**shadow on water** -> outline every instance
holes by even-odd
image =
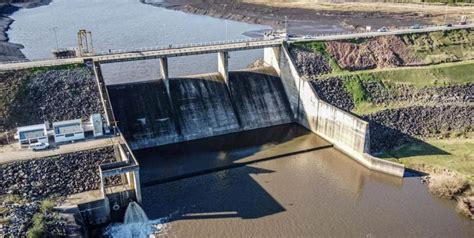
[[[168,145],[135,151],[135,153],[141,165],[141,181],[144,186],[150,186],[190,177],[243,166],[249,164],[283,157],[305,152],[331,147],[332,145],[301,127],[296,124],[286,124],[267,128],[263,128],[254,130],[228,134],[220,136]]]
[[[330,144],[297,124],[286,124],[268,128],[264,128],[174,144],[136,151],[136,155],[141,167],[140,173],[144,207],[154,207],[146,212],[152,219],[167,217],[171,220],[194,219],[227,218],[238,217],[244,219],[251,219],[266,216],[285,211],[284,207],[277,202],[252,176],[264,175],[275,171],[255,167],[251,164],[301,154],[310,151],[317,151],[332,147]],[[166,204],[166,206],[160,206],[156,204]]]
[[[232,218],[252,219],[267,216],[285,211],[285,208],[277,201],[260,185],[250,175],[255,175],[269,173],[273,173],[274,171],[248,166],[244,166],[239,168],[240,179],[237,181],[226,176],[229,171],[221,171],[206,177],[206,179],[190,179],[185,183],[180,182],[164,184],[143,189],[144,201],[144,207],[153,207],[153,209],[147,210],[147,214],[153,219],[161,217],[168,217],[168,221],[182,220],[187,219],[209,219]],[[179,196],[175,196],[174,190],[180,190]],[[157,206],[153,204],[166,204],[166,206]],[[193,197],[191,205],[189,201],[189,197]]]

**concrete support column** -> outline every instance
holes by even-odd
[[[218,52],[218,71],[222,76],[226,84],[228,85],[228,63],[229,53],[227,52]]]
[[[117,126],[116,123],[112,107],[105,82],[102,73],[100,63],[96,62],[93,62],[93,69],[96,80],[97,85],[101,99],[101,102],[103,107],[105,111],[105,115],[104,115],[106,122],[107,126],[111,127],[112,126]]]
[[[137,201],[140,205],[142,201],[141,192],[140,182],[139,171],[137,170],[133,172],[134,184],[134,185],[136,196]]]
[[[163,81],[165,85],[168,95],[170,95],[169,82],[169,75],[168,66],[168,62],[167,58],[160,58],[160,74],[161,78]]]
[[[279,47],[271,47],[269,48],[265,48],[264,51],[264,62],[265,64],[273,67],[280,76],[280,60],[281,48]]]

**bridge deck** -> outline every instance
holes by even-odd
[[[9,63],[0,64],[0,70],[12,70],[28,68],[55,66],[82,63],[89,60],[101,63],[108,63],[149,59],[169,57],[176,57],[190,55],[207,54],[228,51],[238,51],[280,46],[285,41],[282,39],[251,39],[249,40],[242,40],[226,42],[222,42],[211,44],[200,44],[168,48],[159,48],[155,49],[106,53],[92,56],[60,59],[52,59],[32,61]],[[419,29],[402,29],[385,32],[372,32],[348,33],[321,35],[309,39],[295,38],[288,41],[291,42],[327,41],[360,38],[365,38],[388,35],[394,35],[414,33],[420,33],[447,30],[474,28],[474,24],[468,24],[466,25],[458,25],[450,27],[444,26],[436,26]]]

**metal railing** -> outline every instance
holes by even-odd
[[[199,51],[194,48],[205,47],[209,50],[217,50],[226,48],[218,46],[228,46],[233,44],[250,43],[247,47],[267,45],[272,45],[269,43],[274,43],[283,42],[284,38],[276,38],[272,39],[268,38],[249,38],[247,39],[241,39],[221,41],[172,45],[153,47],[145,47],[134,49],[122,49],[97,52],[91,56],[79,57],[70,56],[70,57],[47,58],[43,59],[8,61],[0,63],[0,67],[5,66],[15,64],[25,64],[25,67],[19,66],[14,68],[24,68],[32,67],[28,65],[34,65],[34,67],[42,67],[73,63],[81,63],[84,59],[104,56],[112,59],[123,58],[127,56],[136,56],[137,53],[146,57],[148,53],[159,51],[170,51],[173,53],[182,53]],[[312,35],[308,37],[302,36],[295,38],[293,37],[289,40],[293,42],[319,40],[328,40],[324,38],[336,37],[340,39],[345,37],[349,38],[356,37],[368,37],[386,35],[391,35],[411,33],[418,33],[442,30],[443,29],[458,29],[473,28],[474,24],[470,22],[464,25],[453,25],[452,27],[448,27],[445,25],[423,25],[416,29],[409,27],[400,27],[390,31],[384,32],[380,32],[376,29],[372,29],[369,31],[362,31],[341,32]]]

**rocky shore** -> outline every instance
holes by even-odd
[[[98,189],[100,184],[99,171],[99,165],[101,164],[115,161],[114,154],[114,147],[107,147],[61,155],[59,156],[23,161],[0,165],[0,196],[15,196],[20,198],[14,199],[4,199],[0,204],[0,214],[8,221],[0,226],[0,236],[5,235],[10,235],[14,237],[25,236],[27,231],[33,224],[33,216],[36,215],[45,202],[51,203],[48,199],[60,197],[91,190]],[[52,212],[53,202],[50,211],[43,211],[40,215],[46,225],[46,231],[52,234],[64,234],[64,224],[56,213]],[[111,183],[117,184],[122,182],[121,177],[117,177]]]
[[[24,70],[0,72],[0,115],[2,115],[0,122],[0,132],[11,130],[19,126],[30,125],[43,122],[45,120],[49,122],[77,119],[81,118],[87,120],[90,115],[96,113],[103,113],[103,109],[100,101],[100,95],[93,74],[89,68],[82,66],[67,66],[69,67],[44,70]]]
[[[173,10],[177,10],[189,13],[214,17],[256,24],[270,25],[274,28],[284,28],[285,24],[285,15],[289,19],[288,24],[291,32],[298,34],[311,34],[325,32],[335,32],[363,28],[367,25],[371,25],[375,28],[383,26],[409,26],[415,23],[427,23],[426,15],[413,12],[396,13],[361,11],[314,10],[314,9],[280,7],[230,0],[140,0],[144,3]]]
[[[53,157],[16,162],[8,164],[0,165],[0,194],[17,194],[25,198],[33,200],[39,200],[50,197],[54,195],[61,196],[65,196],[90,190],[98,189],[100,181],[98,170],[99,165],[105,163],[115,161],[113,147],[107,147],[103,148],[61,155]]]
[[[0,3],[0,62],[4,62],[22,60],[26,59],[24,55],[20,50],[24,47],[20,44],[8,42],[10,41],[6,32],[8,31],[13,21],[9,16],[15,12],[22,8],[31,8],[49,4],[52,0],[7,0]]]
[[[474,130],[471,126],[474,122],[472,115],[474,115],[474,105],[455,105],[433,106],[414,106],[392,109],[387,109],[363,116],[363,119],[369,121],[370,133],[371,152],[380,152],[388,150],[404,144],[418,138],[436,137],[437,138],[449,137],[453,134],[463,135]]]
[[[461,85],[453,85],[430,87],[426,87],[418,88],[412,85],[397,84],[388,86],[381,82],[376,80],[360,80],[359,83],[366,95],[366,101],[370,103],[381,105],[387,105],[396,103],[402,105],[423,105],[438,105],[455,104],[459,105],[467,103],[474,103],[474,83],[469,83]],[[345,82],[343,78],[334,77],[329,79],[311,81],[311,82],[318,94],[323,100],[327,101],[336,106],[345,110],[350,111],[355,108],[355,104],[354,99],[351,94],[347,91]]]
[[[474,112],[474,84],[454,85],[416,88],[410,85],[392,85],[388,87],[379,81],[361,80],[360,85],[366,96],[365,101],[374,105],[399,105],[394,108],[379,111],[361,116],[370,123],[371,147],[371,152],[378,152],[394,148],[407,142],[414,137],[443,137],[448,133],[460,134],[469,132],[473,130],[470,125],[474,124],[473,118]],[[316,80],[311,82],[318,95],[324,100],[346,111],[354,111],[356,103],[353,96],[347,90],[346,82],[340,78],[331,78],[323,80]]]

